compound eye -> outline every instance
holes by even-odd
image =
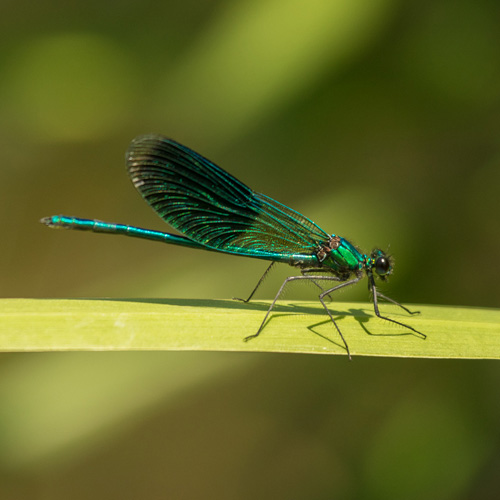
[[[376,260],[375,264],[375,268],[376,272],[379,276],[383,276],[389,273],[390,269],[390,264],[389,260],[385,257],[378,257]]]

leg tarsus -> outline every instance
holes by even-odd
[[[374,311],[377,317],[388,321],[401,326],[410,330],[418,334],[421,338],[425,340],[427,336],[421,332],[410,326],[396,320],[391,319],[387,317],[381,315],[379,310],[378,303],[378,298],[384,299],[400,307],[410,314],[415,314],[410,311],[404,306],[396,301],[385,296],[377,291],[373,278],[374,277],[370,277],[371,281],[370,284],[373,295]]]
[[[405,306],[391,298],[384,295],[376,290],[377,297],[387,301],[401,308],[406,312],[411,315],[418,314],[420,314],[420,311],[412,311],[410,310]]]
[[[243,342],[248,342],[250,340],[259,336],[260,332],[260,330],[256,333],[248,336],[243,339],[245,341]]]

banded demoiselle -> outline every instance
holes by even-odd
[[[380,314],[378,300],[382,299],[397,305],[409,314],[414,314],[404,306],[380,293],[375,285],[375,275],[384,282],[393,271],[392,258],[379,249],[374,249],[370,255],[361,253],[353,244],[340,236],[327,233],[308,218],[267,196],[254,191],[203,156],[173,140],[155,135],[144,135],[133,140],[126,155],[128,173],[134,185],[146,201],[160,217],[180,232],[184,236],[125,225],[61,215],[43,218],[41,222],[49,226],[137,237],[197,249],[202,249],[272,261],[248,298],[243,302],[248,302],[275,263],[284,263],[296,268],[301,274],[285,278],[256,333],[245,338],[245,340],[256,337],[261,333],[272,310],[287,284],[296,280],[309,280],[320,288],[319,300],[337,331],[350,358],[349,347],[324,299],[337,290],[355,284],[366,275],[376,316],[406,328],[425,338],[424,334],[410,326]],[[339,283],[324,289],[319,283],[333,283]]]

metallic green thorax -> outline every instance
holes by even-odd
[[[348,275],[363,268],[364,257],[348,240],[336,235],[332,235],[327,244],[323,245],[317,253],[318,260],[320,263],[321,267],[332,269],[336,274],[342,275],[344,274]]]
[[[319,264],[318,269],[324,269],[339,277],[343,281],[347,280],[351,275],[362,276],[363,269],[368,275],[372,276],[374,272],[385,281],[387,275],[392,272],[392,265],[391,258],[385,255],[383,251],[378,249],[374,249],[370,256],[363,254],[351,243],[342,237],[332,234],[328,241],[320,246],[316,252],[316,256]],[[304,265],[299,266],[304,268]]]

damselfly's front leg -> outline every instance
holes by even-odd
[[[380,318],[401,326],[410,330],[418,334],[421,338],[426,339],[426,335],[412,327],[404,323],[389,318],[381,315],[379,310],[378,303],[378,297],[382,298],[400,307],[410,314],[415,314],[408,310],[408,309],[397,302],[379,293],[376,288],[373,278],[374,277],[370,277],[370,288],[372,292],[373,296],[374,310],[376,316]]]
[[[403,310],[411,315],[418,314],[420,314],[420,311],[411,311],[406,307],[400,303],[391,298],[384,295],[377,290],[375,290],[377,297],[387,301],[403,309]]]

